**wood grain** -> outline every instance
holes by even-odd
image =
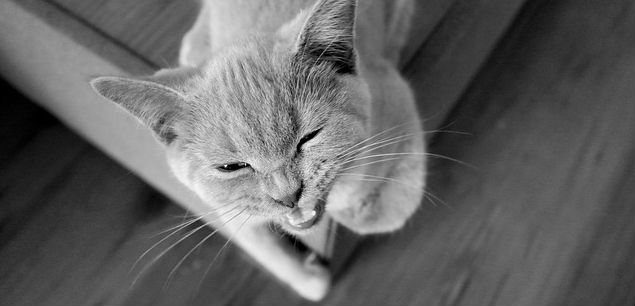
[[[441,199],[427,202],[402,232],[363,239],[341,270],[332,291],[322,305],[544,305],[606,306],[634,304],[635,216],[635,21],[632,1],[532,1],[522,6],[521,14],[508,12],[514,21],[499,44],[492,33],[489,50],[471,51],[469,42],[477,39],[483,26],[483,10],[459,10],[458,0],[445,12],[471,12],[472,25],[462,39],[445,36],[450,48],[432,47],[454,28],[447,19],[430,32],[415,63],[440,63],[430,70],[421,68],[414,73],[430,81],[445,68],[459,73],[464,53],[482,61],[456,81],[456,102],[446,123],[455,122],[447,129],[471,132],[471,136],[439,133],[432,139],[431,152],[464,161],[474,167],[432,157],[428,190]],[[9,100],[9,89],[2,88],[3,110],[0,114],[0,136],[12,139],[0,143],[0,305],[309,305],[253,265],[235,246],[224,247],[226,239],[215,236],[188,257],[165,286],[171,270],[210,230],[205,228],[176,246],[144,271],[132,287],[131,282],[143,268],[187,231],[169,238],[130,271],[135,260],[163,236],[151,236],[182,220],[184,212],[112,161],[24,100]],[[218,258],[198,289],[206,268],[218,253]],[[435,88],[427,82],[415,83],[415,89]],[[449,76],[439,76],[445,84],[451,84]]]
[[[133,71],[147,69],[149,67],[129,53],[113,44],[103,37],[96,35],[94,31],[48,4],[35,0],[25,0],[18,3],[7,1],[0,2],[0,47],[0,73],[28,96],[45,107],[81,135],[105,151],[159,189],[180,202],[187,203],[189,208],[193,210],[205,208],[202,201],[170,175],[163,151],[147,129],[142,128],[136,119],[97,96],[88,84],[90,78],[100,74],[113,75],[123,74],[122,67]],[[108,51],[109,56],[116,56],[119,60],[113,61],[100,57],[100,51]],[[89,43],[91,49],[77,42]],[[69,37],[68,32],[75,33]]]
[[[526,9],[514,28],[473,83],[450,119],[457,122],[454,128],[471,132],[474,136],[440,135],[432,147],[432,152],[452,157],[474,165],[476,170],[450,161],[433,162],[430,188],[449,206],[425,206],[405,231],[396,235],[368,240],[361,247],[328,303],[346,300],[349,305],[417,305],[631,305],[633,301],[633,243],[635,232],[632,220],[635,200],[632,187],[635,131],[633,33],[632,3],[616,3],[561,1],[536,3]]]
[[[44,0],[59,7],[94,28],[132,52],[144,58],[155,67],[167,67],[176,65],[179,46],[183,35],[192,26],[200,5],[198,0],[141,0],[133,1],[117,0],[95,1],[71,0]],[[446,14],[450,7],[457,1],[453,0],[441,0],[439,1],[417,1],[413,19],[411,43],[404,52],[404,61],[409,61]],[[475,7],[483,4],[479,3]]]
[[[404,74],[412,85],[418,102],[421,116],[426,119],[424,126],[430,130],[434,130],[446,123],[446,117],[469,85],[481,67],[526,1],[522,0],[498,0],[494,1],[484,0],[455,0],[448,6],[442,19],[429,31],[415,24],[416,31],[422,33],[426,38],[420,45],[413,41],[418,47],[403,65]]]
[[[133,1],[119,0],[93,1],[75,0],[45,0],[62,8],[83,22],[90,25],[112,40],[118,43],[143,58],[155,68],[176,66],[179,47],[182,38],[185,33],[192,25],[198,11],[199,3],[195,0],[137,0]]]

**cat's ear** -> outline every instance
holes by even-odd
[[[355,73],[356,67],[356,57],[354,47],[354,37],[356,0],[321,0],[315,5],[310,13],[308,18],[301,31],[298,40],[296,53],[300,56],[311,58],[316,62],[321,61],[329,62],[334,66],[338,73],[349,74]]]
[[[146,125],[152,129],[156,138],[162,143],[167,145],[173,142],[177,136],[175,125],[176,120],[181,116],[185,104],[185,100],[181,94],[174,90],[164,85],[150,81],[118,77],[99,77],[92,80],[90,83],[94,90],[103,97],[119,105],[136,117]]]

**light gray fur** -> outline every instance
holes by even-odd
[[[241,33],[241,37],[212,50],[213,39],[209,16],[216,5],[232,7],[229,2],[207,0],[199,19],[184,41],[181,57],[184,67],[160,72],[154,76],[140,79],[113,77],[96,78],[91,83],[98,93],[126,109],[151,128],[166,148],[170,165],[179,179],[213,207],[238,207],[254,217],[243,232],[235,237],[236,242],[279,278],[309,299],[320,299],[328,289],[329,275],[323,266],[306,265],[272,238],[263,224],[275,221],[292,233],[303,234],[296,229],[285,226],[284,215],[292,209],[281,204],[279,200],[290,196],[303,186],[297,207],[311,209],[325,198],[327,213],[340,223],[359,233],[387,232],[400,228],[418,207],[422,199],[425,180],[425,165],[423,136],[412,93],[396,69],[397,53],[391,43],[401,42],[393,27],[407,28],[405,21],[410,14],[412,2],[401,0],[399,7],[382,1],[360,1],[367,4],[358,9],[356,25],[356,2],[352,0],[323,0],[285,23],[278,21],[275,32]],[[355,174],[385,177],[392,180],[408,182],[409,187],[384,181],[366,181],[339,175],[343,168],[360,165],[373,159],[342,164],[341,154],[365,138],[410,121],[397,130],[399,135],[414,134],[400,142],[359,155],[402,153],[415,153],[384,162],[355,168]],[[219,165],[245,161],[252,167],[230,173],[215,170]],[[298,143],[302,137],[318,129],[320,133],[298,150]],[[238,1],[237,6],[245,6],[246,1]]]

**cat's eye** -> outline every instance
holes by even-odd
[[[302,146],[302,145],[314,138],[321,130],[321,128],[316,130],[315,130],[307,134],[301,138],[297,146],[297,149],[299,152]]]
[[[217,167],[216,169],[222,172],[232,172],[249,167],[250,167],[250,165],[246,163],[242,162],[237,163],[225,164]]]

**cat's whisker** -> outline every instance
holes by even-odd
[[[338,159],[342,159],[347,156],[357,154],[357,155],[369,152],[391,145],[408,140],[409,138],[418,134],[425,134],[424,130],[419,132],[411,133],[392,137],[385,139],[376,141],[376,142],[366,145],[353,151],[343,155],[339,156],[338,155]]]
[[[164,285],[164,289],[167,289],[175,273],[178,269],[189,256],[204,243],[211,238],[222,229],[222,228],[241,214],[247,209],[245,208],[239,212],[235,215],[230,218],[220,227],[216,228],[199,242],[189,251],[185,254],[181,260],[175,265],[168,275],[168,276]]]
[[[399,139],[373,147],[369,149],[364,152],[360,152],[359,154],[351,156],[346,159],[342,161],[339,161],[340,165],[345,165],[348,163],[361,159],[369,158],[371,157],[364,157],[366,156],[358,157],[364,153],[371,152],[378,149],[401,142],[407,139]],[[432,157],[444,159],[456,162],[460,164],[473,169],[477,169],[477,167],[465,162],[449,157],[437,154],[432,153],[416,152],[411,153],[405,153],[406,154],[424,154],[429,157]],[[384,157],[385,156],[389,156],[389,154],[399,155],[404,153],[385,153]],[[381,154],[377,154],[373,156],[382,156]],[[410,136],[408,135],[402,135],[405,136]]]
[[[476,170],[479,168],[469,163],[453,158],[443,155],[432,153],[426,153],[426,156],[436,158],[442,159],[454,162],[469,168]]]
[[[452,161],[473,169],[476,169],[476,167],[468,163],[446,156],[432,153],[424,152],[399,152],[397,153],[391,153],[377,154],[365,156],[360,157],[347,160],[343,164],[361,160],[379,157],[400,156],[422,156],[438,158],[447,160]]]
[[[453,208],[437,196],[424,187],[415,186],[406,182],[399,180],[391,178],[373,175],[364,174],[356,173],[339,173],[338,176],[350,176],[359,177],[355,180],[374,182],[381,182],[394,183],[402,185],[411,188],[423,191],[425,198],[426,196],[435,207],[438,204],[434,201],[437,201],[449,208]]]
[[[433,205],[437,206],[433,200],[434,199],[439,202],[443,204],[446,207],[451,209],[455,209],[454,208],[447,204],[447,203],[427,189],[424,188],[424,196],[430,200],[433,204]]]
[[[129,271],[129,273],[133,271],[141,260],[151,251],[159,245],[174,235],[178,232],[186,227],[191,224],[199,220],[194,220],[190,223],[178,226],[170,233],[155,243],[140,255],[139,257],[133,264]],[[168,229],[167,231],[171,230],[172,229]]]
[[[217,212],[227,208],[228,207],[232,207],[230,206],[237,204],[234,202],[228,202],[222,205],[214,206],[208,211],[211,212]]]
[[[459,131],[455,131],[439,129],[438,130],[426,131],[421,131],[400,135],[394,136],[376,141],[376,142],[369,144],[351,151],[352,148],[356,146],[356,145],[338,154],[339,159],[346,157],[350,155],[357,155],[361,154],[394,144],[404,141],[413,136],[430,134],[435,133],[448,133],[466,135],[470,135],[472,134]],[[358,143],[358,144],[362,144],[361,143],[366,141],[365,140]]]
[[[180,223],[182,225],[186,223],[191,224],[191,222],[188,222],[196,219],[200,219],[201,216],[198,215],[193,213],[188,209],[186,209],[185,212],[182,217]],[[167,230],[165,231],[161,231],[163,232],[167,232]],[[157,235],[153,235],[154,238]],[[179,225],[175,226],[178,227],[178,226]]]
[[[424,199],[429,201],[434,207],[438,207],[438,205],[436,201],[431,197],[428,195],[426,191],[424,191],[423,195]]]
[[[363,156],[351,158],[346,160],[341,163],[343,165],[357,161],[362,160],[380,157],[395,156],[418,156],[427,155],[427,153],[421,152],[402,152],[400,153],[386,153]]]
[[[439,129],[444,130],[454,125],[457,121],[456,119],[454,120],[453,120],[440,127]]]
[[[198,284],[197,289],[195,292],[199,291],[202,285],[204,280],[211,269],[216,260],[217,260],[222,252],[231,242],[235,235],[239,234],[238,233],[249,220],[252,216],[248,215],[235,232],[233,232],[225,243],[218,252],[217,254],[210,263],[207,267],[203,275]]]
[[[430,132],[422,131],[417,131],[419,132],[414,132],[406,134],[399,135],[383,139],[367,145],[354,151],[355,152],[365,153],[371,151],[404,141],[408,140],[411,137],[419,135],[424,135]],[[353,152],[348,152],[350,153],[338,157],[340,158],[345,157]]]
[[[358,181],[373,182],[391,182],[382,179],[368,178],[357,178],[354,180]]]
[[[383,162],[395,160],[399,160],[401,158],[394,157],[396,158],[392,158],[382,159],[378,160],[357,165],[350,166],[342,169],[340,169],[340,171],[344,171],[353,169],[361,167],[378,163]]]
[[[181,242],[192,235],[196,232],[203,228],[207,226],[207,224],[204,224],[199,226],[182,237],[163,251],[157,256],[150,261],[150,263],[146,264],[137,275],[133,280],[131,286],[134,286],[138,280],[150,266],[151,266],[157,261],[166,253]],[[136,265],[138,263],[135,263],[135,267]],[[151,247],[154,248],[155,246]],[[146,251],[147,252],[150,250]],[[145,252],[144,255],[146,254]],[[131,271],[133,270],[132,268]]]
[[[149,237],[148,238],[150,239],[165,233],[173,231],[177,231],[194,223],[205,217],[207,215],[212,214],[210,213],[206,213],[208,214],[201,215],[199,216],[180,223],[176,225],[170,227],[164,230],[162,230],[156,233]]]
[[[232,202],[230,202],[212,209],[203,214],[199,215],[193,215],[189,220],[185,221],[186,217],[180,224],[172,226],[169,228],[161,231],[149,237],[149,238],[153,238],[164,233],[189,225],[205,217],[213,214],[216,213],[222,209],[227,208],[227,207],[236,204]]]
[[[367,144],[363,146],[347,152],[343,154],[338,154],[336,158],[341,159],[348,156],[356,154],[356,153],[365,151],[365,150],[374,146],[400,138],[406,135],[399,135],[397,136],[391,136],[387,138],[377,140],[371,143]]]
[[[215,208],[214,208],[205,213],[192,218],[189,220],[184,222],[177,225],[172,226],[169,228],[161,231],[149,237],[150,239],[160,235],[167,232],[174,230],[174,231],[178,231],[183,228],[200,220],[210,215],[218,213],[218,211],[222,209],[235,204],[236,203],[228,203]]]
[[[374,151],[383,147],[389,146],[400,142],[405,141],[405,139],[403,140],[395,140],[391,142],[382,144],[377,144],[369,145],[368,148],[355,152],[350,152],[354,154],[346,154],[349,156],[343,156],[335,160],[335,164],[341,166],[345,166],[348,162],[348,160],[358,158],[364,154]]]
[[[425,131],[424,134],[437,134],[441,133],[454,134],[462,135],[473,136],[473,134],[466,132],[450,130],[440,129],[436,129],[438,130],[433,130]]]
[[[392,182],[415,188],[420,188],[418,187],[399,180],[392,178],[380,176],[366,174],[356,173],[340,173],[337,175],[342,176],[351,176],[369,178],[378,180],[386,182]]]
[[[184,213],[180,214],[165,213],[165,215],[175,218],[182,219],[182,220],[195,216],[195,214],[191,213],[192,212],[188,209],[186,209]]]
[[[418,122],[416,120],[412,120],[412,121],[396,125],[390,128],[388,128],[373,135],[356,143],[355,144],[339,153],[338,152],[338,156],[342,156],[341,155],[349,152],[353,149],[360,145],[378,137],[382,135],[392,131],[398,128],[405,126],[409,124],[414,124]]]
[[[163,251],[157,256],[149,263],[144,266],[134,279],[131,286],[134,286],[139,278],[147,268],[153,264],[157,261],[170,250],[183,241],[192,235],[199,230],[209,225],[205,223],[197,227],[193,230],[189,232],[175,242]],[[151,251],[163,242],[173,235],[179,231],[177,230],[162,239],[153,245],[140,256],[135,262],[129,272],[132,272],[142,259]],[[220,217],[230,212],[234,211],[238,207],[236,207],[218,216]]]

